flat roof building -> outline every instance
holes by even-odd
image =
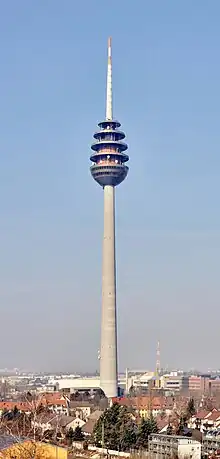
[[[173,457],[175,456],[179,458],[201,459],[201,443],[191,438],[182,436],[178,436],[158,434],[152,434],[149,438],[149,457],[153,459],[154,458],[158,459],[168,457]]]

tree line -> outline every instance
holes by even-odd
[[[116,403],[115,403],[104,412],[96,423],[93,433],[93,441],[96,446],[119,451],[127,451],[133,449],[139,449],[143,448],[146,449],[148,444],[148,438],[150,434],[158,432],[157,424],[155,419],[151,414],[148,419],[141,418],[138,422],[132,411],[127,408]]]
[[[97,422],[93,432],[93,443],[98,447],[102,447],[113,450],[124,451],[139,449],[148,449],[148,443],[149,435],[153,433],[158,433],[158,428],[156,420],[151,412],[148,418],[138,418],[134,415],[134,411],[130,408],[114,403],[111,407],[105,410]],[[196,413],[194,401],[191,397],[185,409],[178,418],[175,427],[170,421],[166,430],[167,435],[191,435],[186,429],[190,417]]]

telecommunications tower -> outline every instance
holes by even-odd
[[[115,245],[115,187],[121,183],[126,178],[128,171],[128,167],[126,164],[130,157],[125,153],[128,147],[124,141],[125,137],[124,131],[120,130],[120,123],[113,118],[112,99],[112,59],[111,38],[109,38],[108,43],[107,89],[106,94],[106,119],[98,124],[99,129],[93,136],[95,140],[91,147],[93,152],[90,158],[92,164],[90,169],[93,177],[103,188],[104,196],[104,226],[103,249],[102,286],[102,310],[101,333],[100,362],[100,385],[106,396],[110,398],[118,395],[117,342],[117,325],[116,302],[116,268]]]

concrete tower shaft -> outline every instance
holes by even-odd
[[[108,41],[108,60],[107,79],[106,102],[106,119],[98,124],[99,130],[94,135],[95,142],[91,145],[93,152],[90,158],[92,165],[90,169],[93,177],[104,189],[104,226],[103,249],[102,290],[102,310],[101,333],[100,364],[100,385],[108,398],[117,396],[118,390],[117,345],[116,288],[115,235],[115,186],[121,183],[125,178],[128,172],[128,168],[125,164],[129,159],[128,155],[124,153],[128,147],[124,141],[125,135],[123,131],[119,130],[120,126],[120,122],[113,120],[112,99],[112,61],[111,38]]]
[[[102,308],[101,331],[101,347],[100,370],[100,381],[102,389],[108,397],[115,397],[118,393],[118,380],[117,349],[117,322],[116,299],[116,271],[115,248],[115,190],[113,186],[106,185],[104,188],[104,224],[103,247],[102,285]]]

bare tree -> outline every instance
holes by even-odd
[[[45,415],[49,415],[48,408],[43,402],[43,397],[36,397],[31,400],[28,396],[25,401],[26,407],[26,412],[15,409],[12,412],[3,414],[0,421],[0,435],[11,440],[11,445],[2,452],[3,457],[10,459],[14,458],[19,459],[49,459],[53,457],[50,449],[57,447],[58,437],[60,433],[59,416],[56,414],[51,413],[50,421],[53,421],[53,428],[45,430],[42,426],[45,425],[44,421]],[[52,442],[49,446],[48,441]]]
[[[52,459],[54,456],[50,450],[48,449],[48,445],[45,445],[31,441],[25,441],[23,442],[18,442],[16,443],[12,446],[4,451],[1,452],[2,457],[6,459]]]

